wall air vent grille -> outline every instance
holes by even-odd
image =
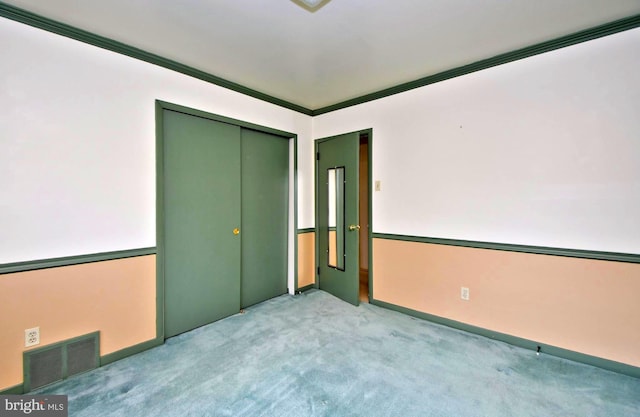
[[[31,390],[63,379],[63,363],[62,346],[30,352],[30,357],[28,373]]]
[[[99,332],[93,333],[24,352],[23,358],[24,376],[24,392],[28,392],[66,378],[99,367]]]
[[[74,375],[94,369],[98,366],[97,347],[96,345],[97,339],[93,337],[67,344],[67,371],[68,376]]]

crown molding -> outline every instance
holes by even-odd
[[[0,2],[0,16],[105,49],[172,70],[213,84],[255,98],[310,116],[316,116],[372,101],[489,68],[566,47],[635,28],[640,27],[640,14],[621,19],[554,39],[478,61],[388,88],[316,109],[311,109],[244,86],[217,76],[143,50],[48,18],[8,4]]]

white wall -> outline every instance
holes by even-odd
[[[640,76],[640,29],[635,29],[392,96],[314,118],[314,139],[366,128],[373,128],[373,178],[381,181],[381,191],[374,193],[373,232],[606,251],[640,253]]]
[[[146,63],[5,19],[0,19],[0,142],[0,264],[100,252],[155,246],[155,100],[158,99],[298,134],[301,188],[313,190],[312,167],[311,118],[307,116]],[[300,192],[299,206],[301,228],[313,225],[312,193]]]
[[[155,246],[155,98],[298,134],[298,228],[314,227],[313,139],[373,127],[373,178],[382,181],[382,191],[374,193],[373,224],[375,232],[598,250],[640,253],[640,175],[639,58],[640,28],[494,68],[313,118],[206,83],[162,68],[0,18],[0,109],[0,264],[5,263],[143,247]]]

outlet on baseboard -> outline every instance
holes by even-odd
[[[25,347],[29,347],[37,345],[40,343],[40,332],[39,327],[33,327],[35,328],[25,329]]]
[[[460,295],[462,300],[464,300],[469,301],[470,297],[470,292],[468,287],[461,287],[461,291]]]

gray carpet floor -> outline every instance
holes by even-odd
[[[41,389],[38,394],[68,394],[71,416],[387,416],[445,416],[450,417],[485,416],[640,417],[640,379],[545,355],[536,356],[533,352],[475,335],[459,331],[367,304],[354,307],[322,291],[313,290],[297,296],[285,295],[254,306],[239,314],[167,340],[164,345]]]

